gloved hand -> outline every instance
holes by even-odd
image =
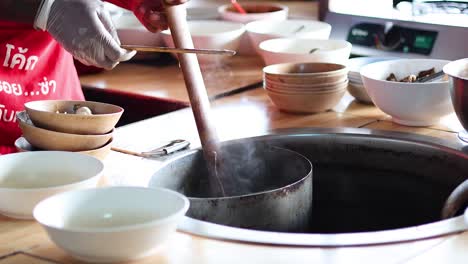
[[[69,52],[78,60],[84,64],[110,69],[116,66],[119,62],[129,60],[137,53],[120,48],[120,42],[115,28],[113,24],[109,12],[105,10],[102,2],[98,0],[55,0],[51,7],[47,21],[46,30]]]
[[[139,20],[148,30],[152,32],[156,32],[167,29],[168,25],[166,16],[164,12],[164,4],[169,5],[175,5],[182,4],[188,2],[188,0],[132,0],[129,7],[133,11],[135,15]]]

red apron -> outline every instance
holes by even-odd
[[[0,155],[15,152],[14,141],[22,135],[18,126],[15,114],[19,111],[24,110],[24,103],[37,100],[53,99],[84,100],[84,98],[74,64],[72,56],[66,51],[46,32],[34,30],[31,25],[26,25],[10,22],[0,21]]]

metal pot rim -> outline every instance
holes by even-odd
[[[278,149],[282,151],[288,152],[293,154],[300,158],[307,163],[310,167],[305,174],[305,175],[298,180],[284,186],[269,190],[251,193],[249,194],[233,196],[219,197],[208,197],[204,198],[200,197],[186,197],[191,201],[225,201],[233,199],[247,199],[255,197],[261,195],[270,194],[274,194],[282,192],[283,190],[291,188],[293,186],[298,185],[305,181],[313,175],[313,165],[310,160],[303,155],[295,151],[280,147],[271,145],[272,148]],[[200,147],[187,152],[181,155],[167,161],[161,166],[161,169],[169,165],[174,161],[181,158],[192,155],[203,150]],[[221,143],[222,146],[230,145],[234,145],[239,140],[233,140],[231,141],[226,141]]]
[[[379,231],[332,234],[317,234],[287,233],[252,230],[221,225],[186,217],[179,226],[180,231],[200,236],[219,240],[271,245],[317,247],[341,247],[388,244],[415,241],[453,234],[468,230],[468,224],[463,215],[449,219],[411,227]],[[280,139],[283,137],[321,135],[372,138],[386,140],[408,142],[414,144],[419,144],[439,149],[461,157],[468,160],[468,145],[460,141],[451,141],[424,135],[418,135],[400,132],[359,128],[290,128],[271,131],[267,134],[243,139],[235,139],[228,142]]]

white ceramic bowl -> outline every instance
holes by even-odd
[[[396,57],[357,57],[355,58],[349,59],[348,63],[347,64],[349,70],[348,74],[350,79],[355,78],[361,82],[361,80],[360,71],[362,67],[368,64],[377,62],[382,61],[400,59]]]
[[[114,26],[116,27],[117,33],[122,44],[133,45],[158,46],[162,46],[164,44],[160,33],[153,33],[147,30],[140,22],[133,13],[126,12],[121,15],[113,17]]]
[[[393,121],[400,124],[410,126],[429,126],[438,122],[440,118],[453,112],[453,108],[451,104],[448,81],[440,81],[424,83],[409,83],[386,81],[385,79],[393,72],[399,80],[411,74],[418,74],[418,72],[435,67],[435,71],[440,71],[450,61],[431,59],[402,59],[400,60],[395,60],[372,63],[362,67],[360,74],[361,74],[364,86],[373,103],[384,112],[392,117]]]
[[[191,6],[193,7],[188,7],[186,8],[187,14],[187,20],[215,20],[219,18],[218,9],[217,7],[199,6]]]
[[[53,242],[73,257],[85,261],[95,263],[128,261],[151,255],[176,229],[178,223],[187,211],[190,203],[186,197],[176,192],[165,189],[134,187],[108,187],[68,192],[51,197],[38,204],[34,210],[34,217],[45,229]]]
[[[82,154],[68,152],[46,151],[38,151],[34,152],[27,152],[4,155],[0,156],[0,213],[10,217],[24,219],[33,219],[32,214],[34,206],[39,202],[44,199],[55,194],[76,189],[91,188],[96,186],[104,168],[103,163],[94,157]]]
[[[347,87],[349,93],[358,101],[365,104],[373,104],[372,100],[367,93],[367,92],[365,88],[362,83],[355,83],[350,80]]]
[[[227,49],[237,51],[239,47],[241,37],[245,30],[244,24],[225,21],[204,20],[193,21],[188,21],[188,26],[193,42],[195,48],[206,49]],[[199,63],[209,63],[222,61],[227,56],[217,55],[198,55]],[[174,45],[170,31],[171,30],[165,30],[161,32],[164,41],[168,47],[174,47]]]
[[[248,23],[246,26],[246,30],[252,45],[257,53],[260,54],[259,47],[258,47],[260,43],[266,40],[278,38],[284,38],[288,37],[295,38],[322,39],[328,39],[331,32],[331,25],[327,23],[318,21],[308,20],[294,20],[272,21],[261,20]]]
[[[277,20],[278,21],[286,20],[288,16],[288,7],[279,4],[264,2],[244,2],[240,4],[249,13],[245,14],[240,14],[233,8],[231,4],[222,5],[218,8],[218,12],[222,20],[242,23],[246,24],[252,21],[262,20],[273,21]],[[246,31],[242,36],[239,48],[238,53],[242,55],[257,55],[256,47],[252,45],[249,35]]]
[[[126,10],[120,15],[116,15],[112,17],[118,35],[120,40],[121,44],[130,45],[157,46],[164,46],[164,42],[160,33],[154,33],[147,30],[140,22],[135,16],[132,12]],[[131,59],[142,60],[158,59],[162,55],[159,53],[139,52]]]
[[[266,65],[270,65],[275,64],[291,62],[326,62],[346,65],[350,55],[351,49],[351,45],[349,42],[342,40],[324,40],[308,39],[286,38],[279,38],[264,41],[259,44],[260,53]],[[316,51],[310,54],[311,49],[319,49]]]
[[[220,16],[223,20],[245,23],[258,20],[283,20],[287,18],[288,14],[288,7],[284,6],[284,5],[265,2],[251,3],[253,2],[244,2],[240,5],[247,11],[247,14],[242,14],[238,12],[234,8],[231,4],[227,4],[223,5],[218,8],[218,12]]]

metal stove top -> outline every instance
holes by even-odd
[[[268,135],[230,141],[236,143],[263,142],[293,150],[307,157],[313,163],[313,204],[311,230],[301,233],[273,232],[232,227],[208,222],[186,217],[178,229],[185,232],[216,239],[254,243],[281,245],[325,247],[335,247],[393,243],[426,239],[468,230],[468,225],[462,214],[447,220],[440,220],[441,208],[451,191],[468,177],[468,146],[460,141],[446,141],[432,137],[403,133],[364,129],[344,128],[337,129],[314,128],[310,129],[285,129],[275,131]],[[175,158],[165,166],[176,166],[179,159]],[[158,177],[157,171],[153,177]]]
[[[365,56],[390,56],[414,58],[423,58],[427,57],[441,59],[455,60],[468,56],[468,7],[468,1],[429,1],[415,0],[411,1],[377,0],[373,1],[361,0],[329,0],[320,2],[322,19],[331,24],[332,28],[331,38],[346,39],[353,44],[352,55]]]

